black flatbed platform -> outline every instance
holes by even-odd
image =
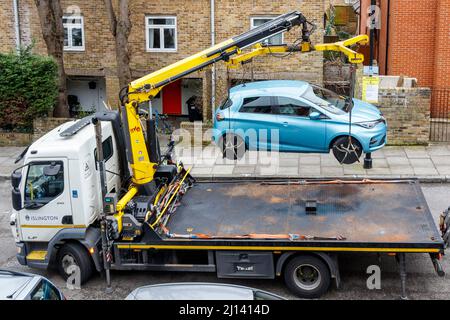
[[[147,247],[171,246],[180,247],[190,245],[192,249],[213,246],[217,249],[232,249],[237,246],[268,246],[275,249],[291,247],[340,251],[372,251],[439,252],[444,250],[444,245],[433,219],[418,182],[414,180],[390,181],[303,181],[295,180],[273,181],[227,181],[197,182],[183,198],[180,205],[167,224],[170,233],[175,235],[204,234],[211,239],[185,239],[177,236],[159,241],[141,241],[141,245],[147,244]],[[315,237],[322,240],[271,239],[272,235],[288,235],[290,234]],[[307,200],[317,200],[317,214],[306,214],[305,204]],[[244,237],[251,234],[257,234],[258,239]],[[331,240],[327,238],[341,237],[345,240]],[[130,246],[122,244],[121,248],[138,246]]]

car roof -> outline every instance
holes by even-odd
[[[24,288],[37,276],[31,274],[12,271],[8,270],[0,269],[0,299],[14,299],[20,292]]]
[[[241,94],[246,95],[255,93],[263,91],[269,93],[280,93],[280,91],[286,92],[287,91],[301,96],[311,85],[305,81],[293,80],[270,80],[266,81],[258,81],[246,83],[235,86],[230,89],[230,94],[232,95]]]
[[[126,299],[147,300],[254,300],[254,291],[265,291],[242,286],[217,283],[205,283],[199,282],[195,283],[188,282],[184,283],[170,283],[145,286],[135,289]],[[275,297],[279,297],[274,294],[267,293]]]

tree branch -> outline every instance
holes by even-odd
[[[110,27],[111,32],[114,37],[116,36],[117,30],[117,19],[114,10],[112,2],[112,0],[105,0],[104,3],[105,1],[106,12],[108,16]],[[39,0],[35,0],[37,1]]]

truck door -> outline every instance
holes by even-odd
[[[23,208],[19,214],[19,220],[21,226],[23,241],[49,241],[60,229],[73,226],[70,195],[68,159],[62,158],[57,159],[47,159],[32,160],[26,170],[22,184],[21,189],[23,200]]]

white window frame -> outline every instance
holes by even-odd
[[[63,15],[63,19],[81,19],[81,24],[63,23],[63,27],[64,29],[68,28],[68,46],[64,46],[64,51],[85,51],[85,44],[84,23],[84,17],[80,15],[74,16],[76,15]],[[81,28],[82,46],[72,46],[72,29],[75,28]]]
[[[257,26],[254,25],[254,20],[263,19],[268,19],[272,20],[276,18],[278,16],[253,16],[251,17],[250,18],[250,28],[253,29],[257,27]],[[281,45],[285,43],[284,40],[284,32],[282,32],[281,35],[281,44],[277,44],[277,45]],[[265,43],[268,43],[268,39],[270,39],[272,36],[264,40]],[[274,35],[274,36],[278,36],[279,35]]]
[[[146,52],[177,52],[177,16],[169,16],[149,15],[145,15],[145,22],[146,44]],[[153,29],[159,29],[160,33],[160,40],[161,48],[150,48],[149,36],[149,32],[150,28]],[[174,40],[175,48],[164,48],[164,29],[174,29]],[[149,24],[149,19],[174,19],[174,25],[165,25]]]

